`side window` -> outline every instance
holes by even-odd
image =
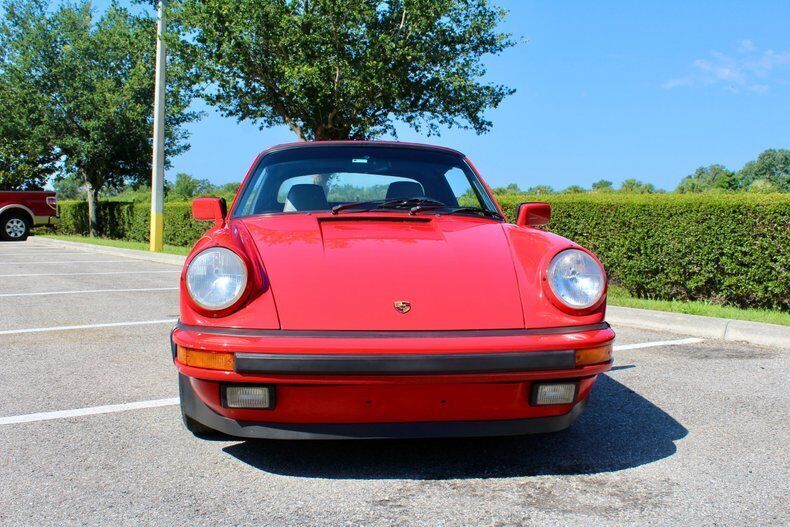
[[[480,202],[466,174],[460,168],[454,167],[445,173],[445,177],[459,206],[466,207],[480,207]]]
[[[260,196],[261,188],[263,187],[263,183],[266,179],[264,169],[264,173],[260,174],[258,178],[257,178],[253,187],[244,193],[240,198],[243,204],[240,214],[245,216],[259,213],[256,209]]]

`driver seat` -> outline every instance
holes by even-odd
[[[303,211],[315,211],[326,210],[329,208],[327,198],[323,187],[316,184],[295,184],[290,189],[287,196],[283,210],[284,212]]]
[[[396,199],[404,199],[424,197],[425,195],[423,187],[420,183],[412,181],[397,181],[390,184],[387,189],[386,198],[387,200]]]

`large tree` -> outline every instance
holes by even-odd
[[[131,181],[141,181],[150,177],[154,71],[155,25],[153,18],[133,14],[113,3],[101,16],[96,17],[88,0],[83,0],[51,9],[47,0],[7,0],[4,5],[0,42],[4,53],[0,76],[34,98],[45,98],[49,104],[41,129],[60,157],[63,175],[76,177],[86,189],[91,235],[98,233],[97,199],[101,191],[120,187]],[[197,116],[187,110],[191,94],[182,84],[184,70],[177,61],[170,69],[168,100],[166,152],[172,156],[186,149],[184,124]]]
[[[0,190],[35,190],[43,188],[49,178],[55,173],[58,155],[42,125],[46,122],[48,99],[26,92],[0,75],[0,152]]]
[[[713,190],[726,191],[734,191],[739,190],[741,184],[736,174],[719,164],[716,164],[705,167],[700,167],[692,174],[686,177],[681,181],[676,190],[680,193],[691,193],[704,192]]]
[[[645,183],[634,178],[630,178],[623,181],[619,189],[620,192],[644,194],[648,194],[657,192],[654,185],[650,183]]]
[[[258,123],[262,127],[287,124],[300,140],[361,139],[395,133],[394,121],[404,122],[415,129],[437,134],[440,126],[471,128],[482,134],[492,125],[485,117],[485,110],[496,107],[512,90],[503,86],[481,82],[485,72],[481,57],[498,53],[514,44],[509,35],[496,30],[506,13],[483,0],[175,0],[168,5],[183,33],[176,44],[181,55],[190,59],[206,84],[205,98],[225,115]]]
[[[748,189],[757,182],[761,182],[756,185],[756,187],[768,187],[773,188],[780,192],[790,192],[790,150],[786,149],[769,149],[762,152],[757,159],[746,164],[738,173],[743,188]]]
[[[613,184],[611,181],[603,179],[593,182],[591,187],[593,192],[614,192]]]
[[[186,173],[176,173],[175,181],[167,198],[178,200],[187,201],[197,197],[209,194],[217,188],[207,179],[198,179]]]

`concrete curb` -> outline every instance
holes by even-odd
[[[746,342],[757,345],[778,347],[784,349],[790,349],[790,327],[778,325],[659,311],[613,306],[608,306],[606,320],[614,326],[620,325],[650,330],[661,331],[706,338]],[[40,237],[32,237],[31,242],[43,245],[68,248],[120,256],[180,266],[184,264],[186,257],[181,255],[154,253],[138,250],[112,247]]]
[[[120,256],[166,264],[183,266],[186,256],[160,253],[155,253],[139,250],[105,246],[99,245],[34,236],[30,238],[28,243],[79,250],[90,252]]]
[[[765,346],[772,346],[790,350],[790,327],[771,324],[659,311],[613,306],[607,306],[607,321],[615,326],[619,325],[651,330],[672,332],[699,337],[717,339],[728,341],[738,341]]]

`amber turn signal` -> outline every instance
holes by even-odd
[[[577,367],[608,362],[612,359],[612,342],[597,347],[575,350],[575,364]]]
[[[234,371],[234,354],[226,352],[205,351],[186,348],[179,345],[177,348],[177,358],[179,362],[185,365],[194,367],[217,370]]]

